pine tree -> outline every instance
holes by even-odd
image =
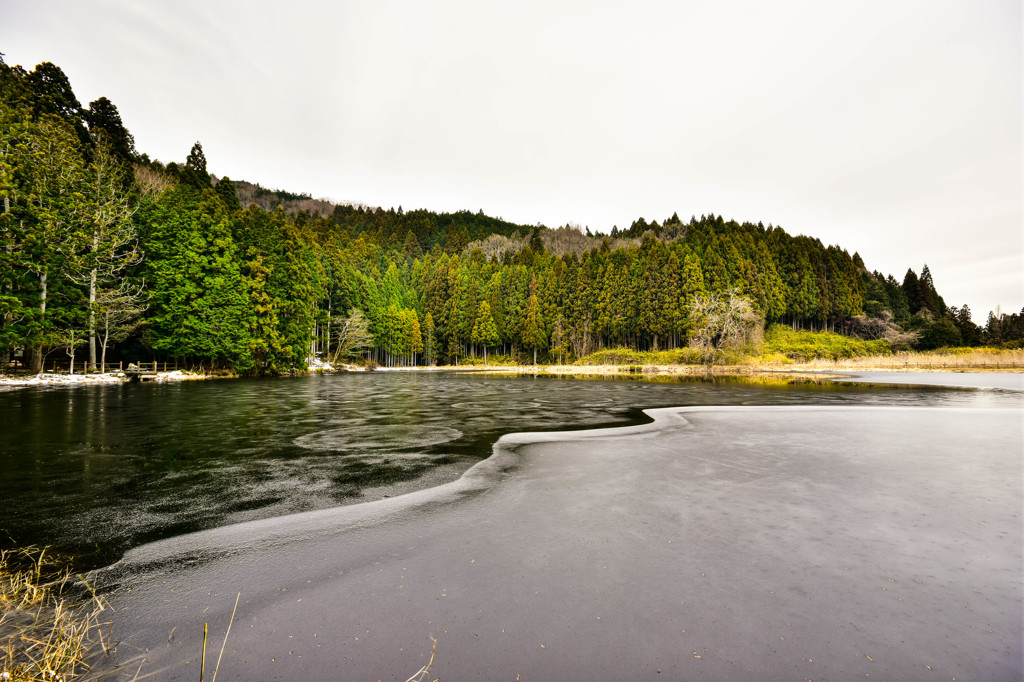
[[[212,186],[211,180],[207,171],[207,161],[200,142],[196,141],[194,144],[186,160],[182,173],[182,181],[186,184],[190,185],[198,189],[204,189]]]
[[[95,141],[101,140],[108,145],[111,153],[123,170],[124,188],[130,188],[132,177],[132,170],[131,165],[136,156],[134,139],[130,132],[126,129],[116,106],[106,97],[101,97],[91,103],[85,117],[89,127],[90,138]]]
[[[563,357],[567,351],[567,342],[563,316],[560,312],[552,328],[551,341],[551,353],[557,355],[559,364],[563,363]]]
[[[689,249],[685,249],[683,259],[683,270],[681,279],[680,300],[680,313],[676,320],[678,332],[683,339],[687,338],[692,325],[690,312],[696,297],[704,295],[707,291],[700,262],[695,253]]]
[[[540,309],[540,304],[536,289],[536,279],[531,279],[529,298],[526,307],[523,329],[523,342],[526,347],[533,349],[533,363],[537,365],[537,350],[545,346],[547,341]]]
[[[415,235],[412,230],[408,230],[403,245],[403,253],[406,259],[410,260],[414,260],[422,255],[422,251]]]
[[[260,374],[275,373],[282,369],[280,362],[289,359],[279,329],[276,301],[267,293],[266,286],[271,270],[264,264],[263,255],[252,253],[253,259],[245,263],[246,275],[242,278],[247,288],[251,313],[249,333],[249,351],[255,370]]]
[[[916,314],[923,308],[928,304],[922,294],[918,278],[913,269],[908,268],[903,280],[902,289],[911,314]]]
[[[224,203],[228,211],[233,212],[242,208],[237,195],[237,191],[234,183],[229,177],[225,176],[219,180],[215,188],[216,193]]]
[[[416,354],[423,352],[424,348],[424,344],[421,327],[416,310],[408,309],[407,313],[409,321],[409,333],[407,346],[410,354],[412,364],[416,365]]]
[[[704,253],[701,265],[708,292],[723,292],[729,289],[731,284],[727,266],[719,251],[719,241],[716,237],[708,246]]]
[[[490,311],[490,306],[486,300],[480,303],[475,322],[472,331],[471,339],[473,343],[482,345],[484,349],[484,353],[485,367],[487,364],[487,348],[496,345],[499,339],[498,332]]]
[[[639,328],[646,338],[650,339],[652,349],[656,350],[660,349],[659,340],[663,341],[666,333],[663,316],[662,295],[665,288],[664,275],[664,267],[667,257],[664,245],[659,241],[649,239],[645,241],[646,261],[640,264],[644,271],[642,285],[639,289]]]
[[[83,120],[83,112],[79,101],[75,95],[68,79],[61,68],[49,62],[42,62],[26,76],[26,84],[29,88],[32,107],[32,118],[38,122],[48,115],[55,116],[61,119],[71,128],[81,147],[88,147],[88,133]]]
[[[153,228],[146,246],[149,255],[148,268],[152,299],[150,323],[153,331],[153,348],[174,357],[231,366],[244,371],[252,365],[249,351],[250,305],[223,203],[210,191],[201,194],[191,187],[182,186],[164,195],[152,214]]]
[[[54,287],[59,288],[69,275],[82,269],[81,255],[86,248],[87,240],[84,224],[86,220],[85,181],[85,166],[75,131],[66,121],[52,114],[42,114],[39,121],[10,126],[4,132],[9,147],[17,190],[10,208],[11,218],[6,224],[12,233],[8,251],[16,251],[17,269],[34,281],[33,291],[26,302],[33,312],[22,325],[23,342],[31,349],[33,372],[40,372],[47,347],[57,345],[52,336],[57,330],[48,309]]]
[[[495,273],[490,280],[486,299],[498,334],[498,340],[494,343],[502,343],[508,339],[505,322],[504,305],[502,294],[501,283],[502,282],[500,273]]]
[[[659,293],[658,312],[663,332],[668,336],[670,347],[675,347],[679,337],[685,325],[680,323],[679,317],[685,313],[680,301],[682,292],[682,273],[678,255],[674,249],[669,254],[662,267],[661,280],[663,284]]]
[[[429,311],[425,316],[422,330],[424,350],[424,357],[425,363],[429,366],[434,364],[435,360],[435,329],[433,317]]]

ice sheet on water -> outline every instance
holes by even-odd
[[[138,633],[132,641],[168,679],[193,679],[180,651],[197,651],[202,623],[227,622],[238,591],[243,593],[237,619],[253,626],[232,631],[231,673],[239,680],[271,677],[268,658],[290,661],[297,679],[328,679],[338,665],[326,647],[347,656],[358,645],[375,647],[351,661],[346,678],[397,677],[411,665],[376,649],[393,652],[423,638],[424,622],[442,631],[448,676],[461,679],[489,669],[524,669],[530,679],[634,679],[654,659],[670,679],[746,679],[754,669],[762,679],[817,678],[824,664],[846,679],[870,670],[872,679],[919,679],[929,667],[963,679],[1020,679],[1021,437],[1018,408],[834,405],[804,406],[700,406],[646,410],[650,424],[583,431],[505,434],[486,459],[456,481],[400,497],[222,527],[137,547],[110,574],[124,588],[110,598],[117,630]],[[167,646],[167,624],[173,621],[184,644]],[[643,647],[621,647],[623,631]]]

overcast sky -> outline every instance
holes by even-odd
[[[969,304],[978,323],[997,305],[1012,313],[1024,306],[1024,230],[1022,21],[1020,1],[828,2],[372,2],[4,0],[0,50],[10,65],[50,61],[63,68],[83,105],[103,95],[115,102],[140,151],[166,162],[183,161],[194,141],[201,140],[212,173],[336,200],[442,211],[478,209],[514,222],[555,226],[571,222],[604,232],[643,216],[648,220],[705,213],[775,225],[859,252],[869,268],[901,277],[926,263],[948,305]]]

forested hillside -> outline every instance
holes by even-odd
[[[611,345],[660,350],[688,344],[702,322],[693,315],[696,303],[728,293],[745,301],[762,324],[780,322],[797,328],[828,329],[915,347],[1010,342],[1024,338],[1024,314],[991,316],[985,329],[974,326],[967,308],[949,307],[938,293],[928,268],[907,271],[902,280],[869,270],[858,255],[769,225],[732,222],[715,215],[635,223],[606,237],[571,227],[521,226],[471,211],[449,213],[343,205],[210,175],[201,145],[196,142],[184,162],[162,164],[139,153],[114,104],[103,97],[82,108],[62,70],[46,62],[29,71],[0,62],[0,368],[17,358],[38,372],[48,357],[86,357],[94,367],[108,357],[167,360],[262,374],[305,367],[311,355],[336,359],[362,356],[389,363],[450,363],[491,350],[525,358],[571,359]]]

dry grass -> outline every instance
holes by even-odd
[[[731,351],[725,363],[712,368],[712,374],[741,375],[763,372],[819,371],[826,372],[839,370],[888,371],[1007,372],[1024,372],[1024,349],[982,348],[951,348],[925,352],[902,352],[878,354],[861,353],[862,347],[853,349],[828,347],[824,353],[808,352],[789,354],[770,349],[766,346]],[[511,374],[598,376],[633,374],[658,375],[664,374],[681,375],[707,374],[707,369],[686,355],[693,349],[655,352],[637,352],[626,349],[606,349],[582,359],[573,364],[505,365],[444,367],[434,368],[448,371],[485,372]],[[844,339],[838,335],[827,336]]]
[[[427,682],[430,677],[430,671],[436,659],[437,645],[437,641],[431,634],[430,638],[432,642],[432,650],[430,658],[427,664],[405,681],[407,682]],[[438,682],[438,680],[434,680],[433,682]]]
[[[799,363],[786,362],[783,358],[779,363],[767,362],[759,363],[761,367],[771,367],[789,369],[810,369],[825,370],[848,369],[867,371],[949,371],[958,372],[981,371],[1024,372],[1024,349],[959,348],[927,352],[907,352],[833,360],[820,359]]]
[[[100,617],[105,608],[103,602],[80,577],[73,576],[66,561],[43,549],[30,547],[14,550],[0,550],[0,680],[60,682],[73,679],[89,669],[91,661],[102,652],[109,651],[109,623],[101,622]]]

